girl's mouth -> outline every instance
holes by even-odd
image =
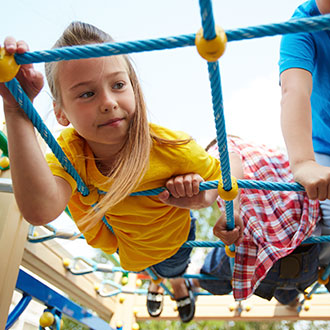
[[[99,124],[98,127],[109,126],[116,126],[120,124],[120,122],[124,119],[122,118],[113,118],[115,119],[111,119],[104,123],[103,124]]]

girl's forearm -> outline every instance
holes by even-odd
[[[23,113],[7,112],[5,111],[11,171],[14,193],[18,206],[21,211],[24,218],[31,223],[38,225],[47,223],[56,218],[64,209],[67,203],[67,192],[59,193],[64,188],[58,185],[56,179],[52,174],[45,159],[38,142],[33,125]]]

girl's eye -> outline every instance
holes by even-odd
[[[78,97],[81,98],[88,98],[93,96],[94,94],[94,92],[86,92],[82,94]]]
[[[116,89],[122,89],[125,85],[125,83],[123,82],[118,82],[114,84],[113,88]]]

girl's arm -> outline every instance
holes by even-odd
[[[216,189],[203,191],[199,192],[199,183],[205,181],[197,174],[189,173],[189,174],[177,176],[168,180],[166,184],[167,190],[159,194],[158,196],[161,201],[167,204],[183,208],[194,209],[204,208],[212,205],[218,196],[218,192]],[[227,229],[226,216],[224,213],[217,222],[213,230],[215,236],[221,239],[226,245],[234,244],[239,245],[243,238],[243,232],[244,228],[242,219],[240,217],[240,212],[239,193],[234,202],[234,208],[235,228],[230,231]],[[234,176],[238,179],[243,179],[243,169],[240,157],[236,154],[230,153],[230,162],[233,176]]]
[[[3,99],[4,111],[7,130],[11,172],[15,197],[19,208],[24,218],[32,224],[37,225],[45,224],[53,220],[61,214],[65,208],[71,196],[71,186],[64,180],[54,176],[50,170],[38,143],[34,128],[32,124],[4,84],[0,84],[0,93]],[[34,99],[43,87],[43,78],[41,73],[36,71],[31,64],[27,65],[22,65],[16,78],[17,78],[31,101]],[[3,45],[9,53],[23,53],[27,51],[28,47],[26,43],[22,41],[17,42],[11,37],[7,37]]]
[[[198,209],[205,208],[212,205],[216,199],[218,195],[217,189],[208,190],[204,191],[199,191],[199,184],[204,181],[202,177],[199,174],[189,173],[184,175],[180,175],[169,179],[165,185],[167,189],[158,195],[159,199],[164,203],[170,205],[182,208],[193,209]]]
[[[232,230],[228,230],[227,225],[226,214],[222,213],[220,217],[216,223],[213,229],[213,234],[217,237],[224,243],[228,245],[234,244],[238,246],[242,242],[243,238],[244,226],[243,221],[240,216],[240,190],[238,194],[233,201],[234,205],[234,214],[235,228]],[[235,153],[230,153],[229,156],[230,160],[231,172],[233,176],[237,179],[243,179],[244,177],[242,162],[240,156]]]
[[[313,85],[312,76],[308,71],[300,69],[288,69],[281,74],[282,99],[281,102],[281,121],[282,131],[288,152],[290,162],[290,166],[294,176],[295,181],[301,183],[305,188],[309,198],[324,200],[330,197],[330,168],[319,165],[315,160],[312,139],[312,127],[311,106],[310,99]]]

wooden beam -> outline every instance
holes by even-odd
[[[28,224],[22,218],[15,201],[14,195],[10,193],[0,192],[0,263],[1,267],[0,276],[0,329],[4,329],[7,319],[12,298],[13,292],[15,288],[17,276],[18,276],[19,266],[21,262],[28,230]],[[10,178],[10,171],[8,170],[0,173],[0,178]]]
[[[102,280],[102,278],[93,273],[84,275],[74,275],[63,266],[63,258],[67,258],[72,259],[72,255],[58,243],[54,240],[50,240],[42,243],[27,243],[23,256],[22,265],[32,272],[57,288],[65,292],[68,296],[84,306],[90,308],[98,314],[102,318],[107,321],[109,321],[114,311],[115,305],[115,298],[103,298],[95,291],[95,285],[99,284]]]
[[[309,306],[309,310],[302,309],[299,314],[296,309],[279,304],[274,298],[270,301],[254,296],[242,302],[243,311],[240,314],[237,309],[238,303],[234,301],[233,297],[229,295],[225,296],[199,296],[196,302],[196,310],[194,320],[222,320],[245,321],[259,321],[264,320],[268,321],[279,320],[330,320],[330,294],[314,294],[312,300],[307,302],[305,306]],[[167,296],[165,296],[164,308],[159,320],[179,320],[178,313],[175,309],[176,303]],[[150,320],[146,307],[145,296],[138,296],[134,307],[137,311],[136,317],[138,321],[146,320]]]

